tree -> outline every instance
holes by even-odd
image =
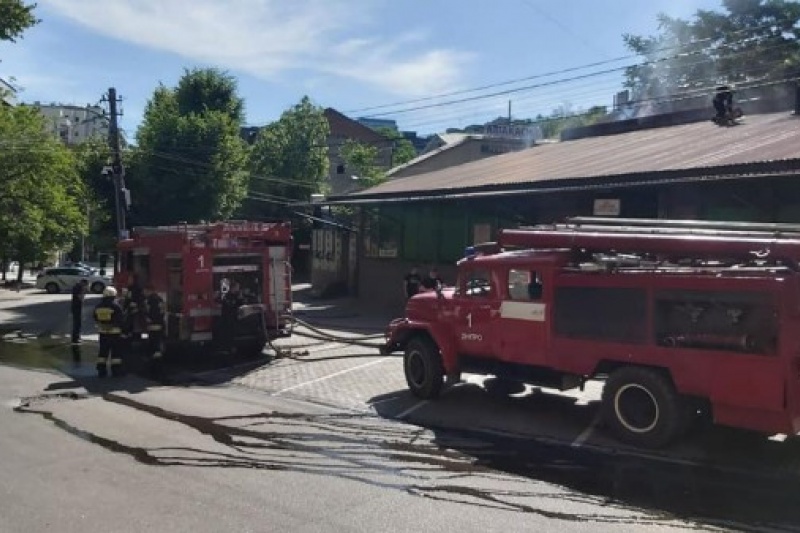
[[[687,95],[707,95],[709,89],[720,84],[737,84],[745,86],[765,86],[800,76],[800,3],[783,0],[723,0],[723,7],[726,12],[698,10],[690,22],[660,14],[657,36],[646,37],[626,34],[623,38],[627,47],[644,58],[646,62],[627,68],[625,85],[633,90],[636,99],[678,98]]]
[[[208,111],[218,111],[227,115],[238,124],[242,124],[244,120],[244,106],[243,99],[238,96],[238,90],[235,78],[215,69],[193,69],[185,72],[185,74],[180,80],[174,92],[179,114],[186,115],[191,113],[202,114]]]
[[[347,168],[351,169],[354,174],[359,177],[361,186],[366,187],[372,187],[386,180],[384,170],[379,167],[376,162],[378,158],[379,154],[378,148],[372,145],[363,144],[353,140],[347,140],[340,149],[340,155],[345,162]]]
[[[376,131],[388,139],[393,140],[392,166],[397,166],[402,165],[418,156],[414,145],[399,132],[393,129],[385,127],[380,127]]]
[[[194,222],[229,218],[240,205],[246,193],[246,174],[247,150],[238,133],[243,119],[243,104],[237,93],[235,79],[215,69],[195,69],[184,73],[176,88],[158,87],[146,107],[142,124],[137,132],[138,145],[128,162],[126,181],[132,196],[132,217],[137,224],[167,224],[181,221]]]
[[[17,259],[22,266],[25,262],[41,260],[49,253],[68,245],[86,230],[85,209],[86,189],[80,179],[73,153],[45,131],[44,119],[35,108],[20,106],[16,107],[0,107],[0,143],[4,147],[0,154],[0,255],[5,259]]]
[[[81,143],[73,147],[73,152],[76,160],[77,168],[81,180],[86,188],[86,212],[88,220],[88,225],[86,237],[83,243],[84,248],[105,251],[113,250],[116,242],[116,222],[114,217],[115,189],[112,181],[108,175],[103,174],[103,168],[111,163],[111,151],[104,139],[94,138]]]
[[[37,6],[35,3],[31,4],[27,4],[21,0],[2,0],[0,3],[0,41],[6,41],[15,42],[21,36],[24,31],[40,22],[34,15],[34,10]]]
[[[309,201],[311,194],[324,192],[328,170],[328,152],[327,141],[329,133],[329,125],[321,107],[315,106],[308,97],[304,96],[299,103],[284,112],[279,120],[267,126],[260,131],[252,148],[249,167],[251,172],[250,183],[251,199],[246,203],[244,212],[251,216],[263,216],[274,217],[281,216],[282,206],[292,202]]]

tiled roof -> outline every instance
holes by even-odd
[[[429,197],[448,197],[482,192],[532,190],[555,187],[594,187],[616,183],[636,183],[773,174],[789,171],[800,172],[800,118],[787,112],[746,116],[740,126],[720,127],[709,121],[540,145],[530,148],[432,172],[392,180],[372,188],[344,197],[328,199],[332,201]]]
[[[339,135],[346,138],[377,145],[391,145],[391,141],[376,131],[348,117],[332,108],[326,108],[323,113],[328,121],[331,134]]]

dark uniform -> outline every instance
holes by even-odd
[[[93,314],[99,334],[99,347],[97,365],[97,372],[100,377],[106,377],[110,357],[111,373],[116,376],[122,374],[122,355],[120,351],[120,338],[124,322],[124,312],[113,296],[106,295],[95,308]]]
[[[144,292],[138,284],[134,284],[129,288],[125,304],[125,307],[128,331],[132,340],[139,340],[145,329],[145,301]]]
[[[84,280],[82,280],[73,286],[71,296],[71,304],[72,326],[71,341],[73,345],[79,344],[81,339],[82,319],[83,305],[88,283]]]
[[[220,331],[222,338],[222,348],[233,353],[235,350],[235,340],[237,331],[238,313],[240,307],[245,303],[244,298],[238,288],[232,288],[224,296],[221,303],[221,326]]]
[[[733,93],[728,86],[719,86],[713,99],[713,103],[716,113],[715,120],[717,123],[721,123],[733,120]]]
[[[146,298],[145,303],[145,315],[147,322],[147,351],[153,371],[158,371],[160,367],[160,363],[163,355],[162,348],[165,330],[165,303],[162,297],[155,292],[151,292]]]

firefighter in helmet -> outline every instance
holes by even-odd
[[[145,290],[145,316],[147,323],[147,354],[151,367],[151,371],[155,373],[159,372],[161,368],[161,362],[163,355],[163,342],[165,330],[165,303],[163,299],[155,290],[153,286],[149,285]]]
[[[103,293],[103,297],[94,310],[93,315],[99,334],[99,345],[97,365],[98,377],[106,377],[110,360],[111,372],[112,376],[119,376],[122,372],[122,355],[120,351],[120,339],[124,322],[124,312],[116,300],[117,292],[114,287],[107,287]]]

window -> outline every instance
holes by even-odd
[[[464,283],[463,290],[466,297],[486,298],[490,296],[492,292],[491,277],[489,272],[481,270],[474,270],[466,273],[464,279]]]
[[[508,293],[511,300],[520,301],[527,301],[531,299],[528,292],[528,286],[530,282],[530,272],[526,270],[520,270],[510,269],[508,275]]]
[[[336,168],[336,173],[339,175],[341,175],[345,173],[345,167],[343,164],[339,164]]]
[[[508,275],[508,293],[511,300],[520,301],[531,301],[541,299],[543,288],[540,275],[535,271],[516,269],[510,269]]]
[[[402,210],[387,208],[369,209],[364,211],[364,253],[366,257],[389,258],[400,257],[400,246],[403,241],[403,227]]]

